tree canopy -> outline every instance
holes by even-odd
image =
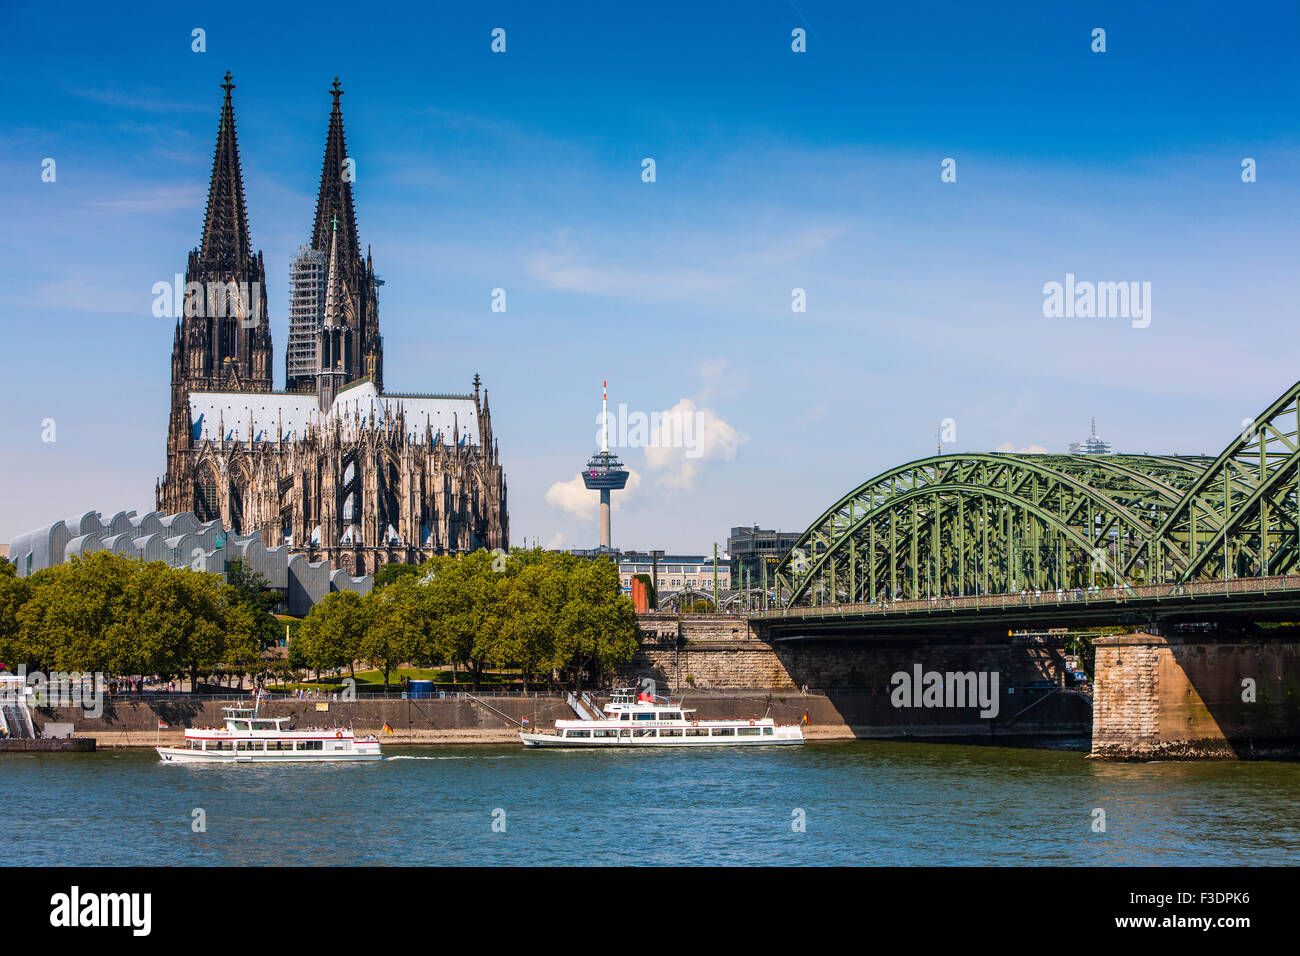
[[[525,686],[537,676],[563,672],[578,687],[630,659],[638,644],[634,605],[619,590],[617,568],[606,559],[590,560],[535,549],[436,557],[417,568],[387,576],[388,583],[363,596],[349,591],[331,593],[302,620],[290,649],[290,665],[321,670],[353,668],[362,660],[389,674],[400,665],[451,664],[468,672],[476,690],[487,668],[506,667],[522,669]],[[213,574],[96,551],[19,579],[9,563],[0,563],[0,664],[45,671],[87,671],[121,675],[148,673],[200,675],[222,670],[242,675],[262,669],[261,653],[278,639],[282,625],[269,613],[280,598],[262,579],[237,562],[228,564],[228,584]]]
[[[628,660],[638,645],[635,613],[631,601],[619,592],[617,568],[607,560],[591,560],[537,550],[517,550],[504,559],[488,551],[432,558],[416,570],[388,576],[389,583],[362,598],[333,595],[316,605],[303,622],[294,659],[318,668],[350,666],[354,660],[366,660],[385,672],[385,684],[392,669],[400,665],[450,664],[467,669],[476,690],[489,666],[520,668],[526,685],[538,674],[565,670],[577,686]]]
[[[106,552],[96,552],[19,579],[0,573],[0,655],[7,666],[22,664],[41,671],[85,671],[124,674],[152,673],[194,675],[221,667],[242,673],[253,668],[259,658],[259,623],[245,596],[213,574],[172,568],[161,562],[145,562]]]

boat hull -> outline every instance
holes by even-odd
[[[377,747],[374,751],[300,752],[259,752],[253,751],[235,752],[190,750],[186,748],[166,747],[155,747],[163,763],[206,763],[213,764],[350,762],[382,760],[382,754]]]
[[[794,734],[786,735],[743,737],[728,739],[717,737],[599,738],[565,738],[545,733],[521,733],[520,737],[525,747],[588,748],[688,747],[731,747],[797,745],[803,744],[806,740],[796,729]]]

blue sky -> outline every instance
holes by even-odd
[[[595,544],[594,497],[565,490],[593,449],[601,379],[629,410],[702,409],[716,439],[697,460],[623,449],[639,480],[614,514],[617,546],[703,552],[739,523],[801,530],[833,500],[877,472],[933,452],[938,421],[956,421],[955,452],[1037,448],[1058,451],[1086,435],[1090,416],[1118,451],[1217,453],[1241,424],[1300,377],[1295,353],[1300,87],[1295,4],[1259,4],[1247,12],[1195,3],[1141,10],[1130,4],[890,5],[799,3],[314,5],[309,15],[271,4],[59,8],[18,2],[0,7],[0,281],[6,289],[0,540],[82,509],[149,508],[164,459],[172,321],[151,316],[152,284],[172,279],[199,238],[224,70],[231,70],[252,240],[266,255],[277,384],[283,383],[288,260],[310,234],[334,74],[340,76],[361,239],[374,249],[390,390],[465,391],[477,371],[487,384],[509,481],[512,537],[569,547]],[[1069,273],[1083,280],[1151,282],[1151,321],[1043,317],[1043,285]],[[206,29],[207,52],[191,52],[192,28]],[[807,31],[807,53],[791,52],[792,29]],[[1258,181],[1241,182],[1242,158],[1256,160]],[[791,312],[791,289],[805,289],[807,312]],[[956,159],[957,182],[941,182],[941,161]],[[492,289],[506,289],[507,312],[491,311]],[[506,29],[506,53],[490,52],[495,27]],[[56,159],[57,181],[41,182],[43,158]],[[1095,27],[1106,29],[1106,53],[1090,51]],[[655,159],[656,182],[641,181],[643,158]],[[58,440],[40,440],[50,417]]]

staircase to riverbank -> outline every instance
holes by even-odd
[[[36,739],[36,734],[29,715],[25,707],[13,703],[4,705],[0,710],[0,721],[3,725],[7,739]]]
[[[603,719],[588,694],[584,692],[581,699],[569,692],[566,697],[567,702],[581,720],[590,721]]]

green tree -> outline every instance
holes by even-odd
[[[14,565],[6,560],[0,558],[0,666],[15,669],[19,663],[27,663],[27,655],[19,637],[18,611],[28,598],[28,586],[24,579],[17,577]]]
[[[370,621],[371,605],[358,593],[345,590],[331,593],[315,605],[301,623],[294,642],[309,665],[317,670],[347,667],[355,678],[355,662],[361,655],[361,645]]]
[[[526,693],[533,673],[541,667],[550,667],[555,655],[556,629],[559,613],[565,602],[565,581],[563,575],[555,573],[552,566],[538,562],[531,562],[521,566],[515,565],[509,569],[507,580],[503,583],[501,636],[506,659],[520,666],[523,673],[523,688]]]
[[[383,589],[373,590],[365,596],[364,602],[368,623],[358,647],[360,659],[372,661],[383,670],[385,690],[389,687],[390,671],[403,663],[427,659],[430,643],[430,617],[419,579],[405,574]]]
[[[505,620],[506,572],[494,569],[495,556],[485,549],[459,558],[442,558],[431,567],[432,577],[424,587],[427,612],[431,617],[432,651],[447,660],[467,666],[471,673],[472,688],[478,691],[486,664],[500,660],[507,648],[502,628]]]
[[[270,587],[265,577],[254,571],[242,560],[230,560],[225,565],[226,584],[232,589],[233,596],[231,600],[245,607],[252,624],[250,635],[260,651],[276,645],[283,630],[271,612],[283,599],[278,591]]]
[[[557,666],[569,666],[572,670],[575,690],[581,690],[583,672],[588,671],[598,681],[606,670],[631,658],[638,645],[638,633],[634,608],[630,599],[620,592],[617,566],[605,559],[580,561],[568,568],[567,599],[559,614],[555,659]]]
[[[375,573],[373,581],[375,589],[383,588],[402,577],[410,575],[419,576],[423,570],[422,566],[397,563],[389,563],[384,565]]]
[[[31,664],[44,671],[113,671],[118,649],[113,646],[115,626],[124,616],[123,600],[129,578],[142,567],[144,563],[105,552],[96,552],[40,571],[28,578],[28,598],[17,612],[18,631],[23,653]]]

